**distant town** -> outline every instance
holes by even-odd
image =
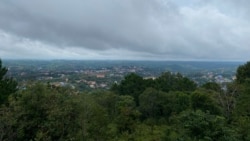
[[[168,71],[172,73],[180,73],[196,82],[199,86],[207,82],[215,82],[222,85],[231,82],[236,79],[235,75],[237,67],[244,63],[238,62],[198,62],[164,61],[72,61],[66,60],[43,61],[21,60],[6,60],[4,65],[9,69],[8,76],[15,78],[19,82],[20,88],[25,89],[27,85],[31,84],[34,82],[39,82],[46,83],[53,87],[68,87],[82,91],[97,89],[109,89],[113,84],[118,83],[124,78],[127,74],[134,73],[141,75],[145,79],[155,79],[164,72]]]

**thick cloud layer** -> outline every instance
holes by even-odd
[[[249,1],[245,0],[223,0],[219,1],[213,0],[192,0],[188,1],[178,0],[77,0],[70,1],[66,0],[42,0],[38,1],[30,0],[1,0],[0,5],[0,58],[29,59],[119,59],[174,60],[246,60],[250,59],[249,52],[250,38]]]

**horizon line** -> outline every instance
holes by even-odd
[[[26,59],[10,58],[4,58],[6,59],[0,58],[3,61],[136,61],[140,62],[140,61],[159,62],[247,62],[249,61],[241,60],[216,60],[200,59],[164,59],[166,60],[155,59],[149,60],[151,59],[33,59],[35,58],[31,59],[32,58]]]

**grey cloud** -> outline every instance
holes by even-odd
[[[1,10],[1,16],[4,20],[0,22],[2,29],[13,32],[13,33],[30,38],[47,41],[61,45],[82,46],[92,48],[103,49],[112,47],[125,47],[138,48],[132,46],[146,46],[153,47],[149,44],[154,44],[162,35],[158,33],[156,26],[161,26],[159,22],[171,22],[172,18],[175,13],[167,13],[172,11],[172,10],[161,5],[160,1],[142,0],[135,1],[131,0],[123,1],[114,1],[110,0],[104,1],[97,0],[85,1],[79,1],[70,2],[63,0],[59,0],[49,1],[51,0],[37,1],[21,0],[19,1],[9,1],[4,3],[9,7]]]
[[[248,51],[250,27],[249,22],[246,18],[239,17],[242,13],[247,12],[247,8],[244,10],[230,12],[232,8],[237,8],[231,3],[237,3],[233,1],[197,0],[184,1],[178,0],[114,0],[76,0],[72,1],[64,0],[43,0],[39,1],[25,0],[2,0],[0,3],[0,30],[18,37],[14,40],[25,38],[31,40],[31,42],[39,42],[44,45],[44,51],[54,50],[58,51],[62,50],[70,52],[66,56],[74,55],[80,57],[80,53],[89,52],[89,56],[102,57],[103,53],[111,58],[119,58],[124,52],[127,57],[133,58],[172,59],[170,58],[193,59],[248,59],[248,55],[231,55],[231,51],[244,54]],[[240,7],[246,7],[247,1],[241,0],[236,4]],[[58,56],[51,52],[51,56]],[[20,51],[25,49],[19,46]],[[31,46],[38,46],[33,44]],[[225,4],[223,8],[222,4]]]

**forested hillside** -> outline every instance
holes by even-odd
[[[228,84],[225,91],[216,83],[209,82],[199,87],[191,80],[178,73],[165,72],[159,77],[155,79],[146,79],[134,73],[128,75],[118,84],[114,84],[110,90],[103,91],[81,92],[65,87],[52,87],[48,84],[36,83],[31,84],[25,89],[18,89],[17,84],[12,78],[5,77],[7,70],[0,62],[0,141],[52,141],[56,140],[97,141],[250,141],[250,61],[239,67],[236,74],[237,78],[234,82]]]

